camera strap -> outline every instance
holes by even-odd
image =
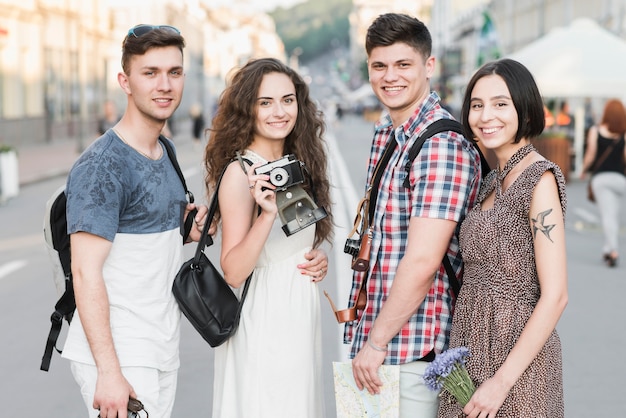
[[[396,140],[392,137],[388,142],[381,158],[377,163],[373,174],[371,183],[368,187],[364,196],[359,202],[357,206],[357,213],[355,217],[353,228],[347,237],[349,238],[357,233],[362,237],[366,234],[372,222],[377,198],[377,192],[382,175],[380,168],[387,165],[397,144]]]
[[[352,321],[357,318],[357,311],[365,308],[367,300],[366,293],[366,285],[369,273],[369,267],[370,249],[372,234],[371,228],[377,197],[379,187],[383,172],[382,168],[387,166],[398,143],[393,135],[387,143],[381,157],[375,166],[371,182],[363,198],[358,205],[353,229],[348,238],[355,234],[361,225],[359,233],[361,242],[359,253],[353,263],[352,268],[357,271],[364,271],[357,295],[357,299],[353,306],[349,308],[341,310],[337,310],[329,294],[324,290],[324,294],[327,298],[334,312],[338,323],[343,323]]]
[[[364,310],[366,303],[366,284],[368,279],[370,250],[372,233],[370,225],[372,224],[378,195],[378,190],[383,172],[382,168],[387,166],[398,142],[393,135],[386,145],[383,154],[375,167],[371,182],[363,199],[359,202],[353,228],[348,238],[359,232],[360,237],[360,251],[353,261],[353,269],[357,271],[364,271],[357,295],[357,299],[354,305],[350,308],[338,311],[326,291],[323,292],[328,299],[339,323],[354,321],[357,317],[357,310]],[[442,119],[432,123],[422,131],[409,151],[409,160],[405,168],[407,175],[404,186],[409,187],[408,175],[413,161],[419,153],[424,142],[429,138],[441,132],[452,131],[464,135],[462,127],[456,120]],[[460,285],[447,254],[445,254],[442,261],[451,286],[452,293],[456,296],[459,292]],[[477,145],[476,147],[481,157],[481,163],[483,167],[483,176],[489,169],[489,165]]]
[[[382,168],[387,166],[397,145],[397,142],[394,135],[389,140],[382,155],[375,168],[371,184],[368,189],[367,196],[368,200],[367,207],[368,213],[367,211],[369,226],[373,222],[373,218],[375,210],[378,194],[378,190],[383,172]]]

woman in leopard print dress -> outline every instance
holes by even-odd
[[[484,180],[476,207],[468,214],[461,227],[460,244],[465,264],[463,283],[455,308],[451,334],[450,347],[468,346],[471,354],[467,362],[467,369],[477,389],[467,405],[461,406],[446,391],[442,394],[438,417],[543,417],[556,418],[564,416],[561,346],[555,327],[567,303],[567,282],[564,216],[566,207],[565,180],[559,167],[538,154],[529,141],[543,132],[544,120],[542,100],[533,78],[526,68],[516,61],[504,59],[484,65],[469,82],[461,115],[465,129],[487,149],[493,150],[498,160],[498,169],[491,172]]]

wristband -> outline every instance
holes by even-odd
[[[377,346],[369,339],[368,338],[367,343],[372,349],[373,349],[380,352],[384,352],[386,353],[388,351],[386,347],[385,348]]]

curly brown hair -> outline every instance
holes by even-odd
[[[287,75],[295,86],[298,109],[298,115],[293,129],[285,139],[283,155],[294,154],[296,158],[304,163],[310,177],[303,187],[313,194],[310,186],[314,184],[314,198],[317,204],[326,209],[328,216],[317,222],[313,247],[317,247],[325,240],[330,241],[332,237],[332,217],[330,209],[330,184],[327,171],[327,158],[324,137],[325,125],[322,113],[310,98],[308,86],[299,74],[281,61],[273,58],[252,59],[236,72],[220,96],[217,111],[213,119],[208,142],[205,149],[204,158],[206,174],[205,181],[206,190],[210,194],[223,170],[235,157],[237,152],[244,153],[254,140],[257,95],[264,76],[270,73],[279,73]]]

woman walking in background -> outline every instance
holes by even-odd
[[[624,135],[626,131],[626,110],[622,102],[616,99],[611,99],[606,103],[600,123],[590,128],[587,140],[587,148],[583,163],[582,178],[588,171],[591,175],[591,186],[600,215],[604,235],[603,256],[604,261],[610,267],[617,266],[618,254],[619,216],[621,205],[621,201],[626,191],[625,163],[626,159],[626,149]]]
[[[222,235],[221,264],[226,281],[233,287],[241,287],[249,275],[253,273],[236,333],[215,351],[215,365],[213,417],[228,418],[321,418],[324,409],[321,383],[321,325],[319,293],[317,283],[325,277],[327,270],[327,255],[318,247],[331,236],[332,224],[330,215],[288,237],[282,229],[277,206],[277,193],[267,174],[257,175],[253,169],[291,153],[306,166],[311,178],[302,185],[316,200],[319,207],[330,208],[330,186],[327,174],[327,160],[323,138],[324,124],[322,116],[309,96],[308,86],[296,72],[278,60],[268,58],[250,61],[236,73],[220,98],[218,110],[213,122],[205,154],[207,188],[214,188],[222,170],[227,166],[219,191],[219,209]],[[232,161],[238,152],[253,165]]]

